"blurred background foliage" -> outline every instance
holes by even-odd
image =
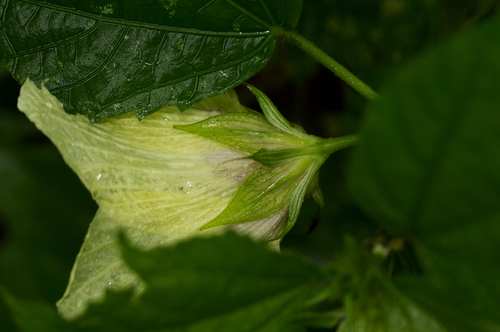
[[[88,226],[97,208],[88,192],[64,162],[54,146],[15,108],[20,86],[5,69],[0,69],[0,287],[19,297],[54,303],[63,294],[74,259],[81,245]],[[498,0],[367,0],[345,1],[335,0],[304,1],[302,17],[297,30],[376,90],[387,75],[396,68],[433,44],[498,12],[500,5]],[[267,93],[287,119],[302,125],[308,133],[324,137],[331,137],[355,133],[367,102],[344,83],[297,48],[281,41],[268,65],[248,82]],[[283,251],[299,252],[322,264],[331,260],[340,250],[343,237],[348,234],[361,241],[369,242],[384,233],[356,205],[345,183],[345,165],[349,155],[349,150],[335,153],[321,169],[320,182],[326,202],[320,223],[311,234],[307,234],[308,227],[319,210],[312,200],[305,201],[298,224],[285,238],[282,244]],[[258,109],[257,103],[245,88],[237,87],[242,102],[251,108]],[[7,312],[0,302],[0,318],[9,331],[8,320],[1,319]]]

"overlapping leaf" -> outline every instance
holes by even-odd
[[[500,266],[497,261],[500,250],[500,95],[498,91],[500,84],[500,20],[498,19],[468,32],[426,55],[406,67],[385,85],[382,102],[373,104],[367,113],[362,142],[356,153],[350,174],[353,191],[364,207],[384,225],[411,238],[415,243],[424,274],[419,277],[409,277],[398,279],[401,289],[438,318],[453,331],[497,331],[500,327]]]
[[[89,312],[80,320],[71,324],[60,320],[50,308],[41,304],[21,301],[9,295],[5,296],[15,322],[23,332],[40,331],[193,331],[249,331],[305,331],[303,327],[293,321],[296,314],[307,307],[307,303],[316,293],[314,285],[319,276],[318,268],[295,257],[285,257],[271,252],[263,245],[257,245],[248,239],[237,237],[232,233],[224,236],[206,239],[195,239],[173,247],[157,249],[150,252],[141,252],[122,241],[124,258],[148,285],[146,292],[139,298],[131,298],[129,293],[108,293],[105,301],[91,306]]]
[[[263,67],[273,53],[276,37],[270,30],[274,28],[293,29],[297,23],[303,0],[272,0],[260,1],[238,0],[201,0],[179,1],[175,0],[113,1],[102,0],[77,2],[70,0],[37,1],[33,0],[1,0],[0,65],[7,66],[22,84],[28,76],[38,84],[44,81],[47,87],[64,105],[68,113],[88,113],[91,121],[98,121],[135,110],[140,119],[166,106],[177,104],[181,110],[242,83]]]

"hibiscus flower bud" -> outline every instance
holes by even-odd
[[[72,271],[68,287],[62,299],[58,303],[58,309],[65,318],[72,319],[81,315],[89,303],[101,300],[107,289],[118,290],[133,287],[138,294],[144,289],[144,285],[122,260],[116,238],[118,233],[124,232],[133,244],[144,249],[173,244],[193,236],[209,236],[229,229],[268,242],[277,251],[280,239],[294,224],[305,196],[310,192],[319,202],[321,195],[317,183],[317,172],[330,153],[354,142],[355,138],[323,139],[307,134],[284,119],[267,97],[253,87],[249,87],[256,95],[263,110],[263,115],[240,105],[234,92],[230,91],[196,105],[182,113],[174,106],[165,108],[140,121],[132,112],[92,125],[84,115],[69,115],[63,110],[63,106],[43,85],[40,89],[28,79],[22,87],[18,106],[57,147],[68,165],[74,170],[99,206]]]

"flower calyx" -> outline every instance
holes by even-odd
[[[262,230],[267,233],[260,237],[272,242],[281,238],[294,226],[304,199],[311,194],[322,209],[323,199],[318,183],[318,170],[331,153],[351,145],[357,140],[357,136],[347,136],[339,138],[324,139],[305,133],[302,128],[291,125],[277,109],[270,99],[263,92],[250,85],[246,85],[256,97],[264,113],[228,113],[215,116],[194,124],[174,127],[220,143],[259,163],[241,185],[228,206],[215,218],[203,226],[201,230],[224,225],[235,225],[240,231],[248,224],[255,236],[255,224],[262,224],[268,220],[280,225],[271,229],[262,226]]]

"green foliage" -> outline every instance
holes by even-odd
[[[135,110],[137,115],[141,119],[163,107],[176,104],[182,111],[194,104],[240,84],[260,70],[269,59],[275,47],[277,30],[293,29],[297,24],[302,4],[301,0],[274,0],[256,3],[246,0],[209,1],[205,0],[181,1],[166,0],[128,1],[86,1],[78,3],[67,0],[37,1],[1,0],[3,31],[0,35],[0,65],[8,67],[18,81],[23,82],[29,77],[38,84],[45,82],[46,86],[64,105],[66,112],[88,114],[91,121],[99,121]]]
[[[59,139],[71,154],[81,148],[83,159],[64,158],[72,167],[79,166],[101,207],[93,224],[77,264],[107,298],[94,301],[77,320],[68,323],[57,314],[53,303],[61,296],[85,229],[95,212],[95,205],[49,143],[5,103],[0,109],[0,331],[289,331],[436,332],[500,330],[499,204],[500,126],[500,19],[479,25],[500,10],[499,1],[408,0],[306,1],[300,22],[301,0],[162,0],[132,1],[0,0],[0,65],[7,66],[21,83],[28,77],[47,86],[71,113],[87,113],[96,122],[131,111],[137,112],[91,125],[84,116],[64,114],[65,124],[53,125],[55,100],[23,103],[45,121],[43,130],[58,137],[79,135],[74,141]],[[318,181],[319,163],[292,164],[305,155],[292,147],[313,146],[300,126],[290,125],[287,119],[298,118],[307,131],[321,137],[355,133],[366,103],[347,86],[336,82],[331,72],[316,75],[319,66],[286,43],[276,43],[276,37],[297,27],[300,34],[309,38],[365,82],[380,91],[381,99],[368,105],[361,129],[362,141],[347,164],[347,152],[339,152],[322,166]],[[287,231],[297,220],[297,225],[280,243],[285,256],[233,234],[176,243],[179,229],[189,234],[213,220],[241,233],[240,225],[247,225],[246,232],[269,231],[270,222],[230,224],[249,217],[273,214],[278,219],[288,214],[293,223],[279,225]],[[217,150],[238,153],[236,168],[221,170],[238,185],[199,172],[199,191],[184,190],[185,177],[199,171],[200,157]],[[252,82],[272,98],[255,90],[266,117],[240,104],[232,91],[205,101],[180,114],[175,106],[156,112],[161,107],[174,104],[183,111],[195,103],[241,83],[265,66],[276,46],[277,53]],[[318,209],[307,199],[298,218],[306,193],[323,202],[318,182],[325,191],[321,223],[311,235],[305,236]],[[176,195],[155,199],[169,209],[163,210],[141,203],[164,182]],[[100,273],[126,269],[131,279],[111,280],[116,287],[113,291]],[[102,178],[120,186],[109,187],[100,179],[101,172],[119,169],[125,175]],[[147,218],[153,231],[145,235],[134,228],[139,218]],[[229,187],[208,200],[203,188]],[[86,165],[98,155],[104,159],[90,172]],[[1,103],[15,94],[0,86]],[[286,202],[266,199],[265,193],[286,197]],[[198,193],[201,206],[186,203]],[[156,222],[162,218],[176,219],[169,226]],[[440,40],[452,32],[458,35],[446,43]],[[198,147],[186,143],[195,133]],[[102,260],[112,247],[113,260]],[[238,176],[249,163],[254,169]],[[189,168],[180,161],[194,159]],[[161,239],[155,227],[167,232]],[[343,180],[347,168],[350,187]],[[281,118],[274,104],[287,115]],[[141,143],[153,152],[144,154]],[[317,264],[301,259],[305,255]]]
[[[60,297],[87,227],[96,207],[89,194],[83,187],[76,176],[66,165],[55,147],[44,142],[36,144],[30,143],[43,137],[38,132],[33,124],[26,122],[24,117],[17,112],[10,115],[5,109],[1,109],[2,119],[0,123],[0,227],[7,230],[0,241],[0,284],[19,295],[30,298],[39,298],[53,302]]]
[[[500,85],[500,20],[496,19],[480,27],[472,29],[402,68],[381,90],[382,100],[369,106],[362,133],[362,142],[356,152],[350,171],[353,192],[363,206],[382,224],[394,232],[405,236],[414,243],[422,270],[422,276],[402,276],[396,280],[402,291],[439,318],[453,331],[493,331],[500,327],[500,268],[498,261],[500,230],[499,216],[500,154],[500,98],[497,90]]]
[[[384,255],[378,254],[373,248],[383,244],[377,241],[373,247],[358,244],[352,237],[345,237],[343,243],[343,251],[324,267],[326,273],[333,278],[329,288],[331,299],[342,299],[344,308],[339,325],[339,331],[392,332],[406,331],[445,332],[437,320],[394,288],[387,271]],[[339,314],[339,309],[330,311]]]
[[[54,331],[221,331],[233,332],[236,325],[239,331],[304,331],[304,328],[292,321],[293,315],[307,308],[307,302],[316,294],[315,285],[321,275],[315,266],[294,257],[283,257],[270,251],[262,244],[258,245],[247,239],[229,233],[224,236],[205,239],[197,239],[168,248],[164,248],[145,253],[131,247],[122,239],[122,253],[129,266],[136,271],[147,284],[147,291],[138,298],[127,292],[117,293],[108,293],[104,302],[93,305],[82,319],[69,324],[58,318],[52,308],[42,304],[18,300],[8,294],[4,296],[11,310],[14,319],[23,332]]]

